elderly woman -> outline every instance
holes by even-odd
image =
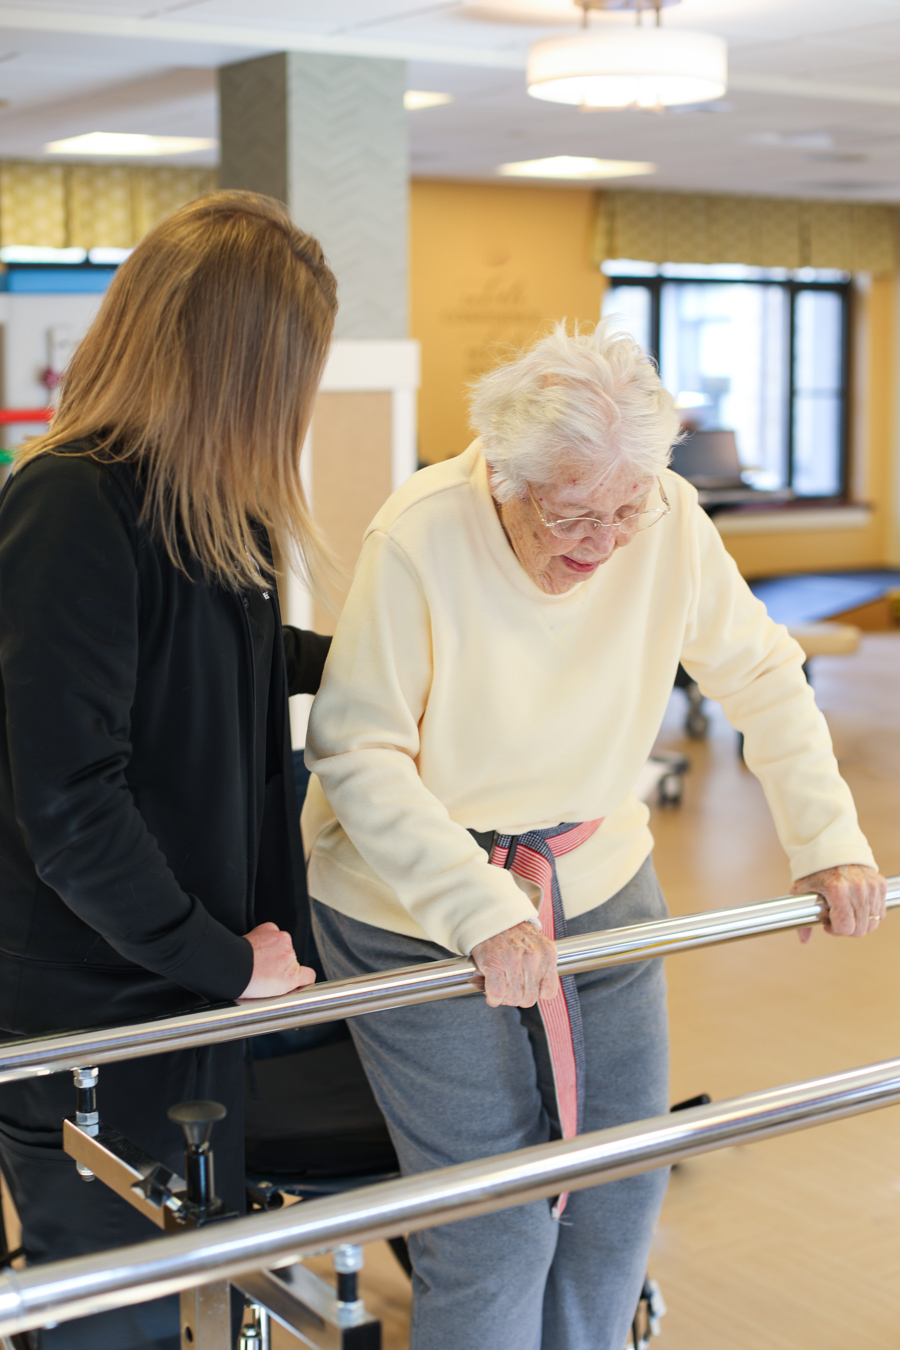
[[[483,974],[485,995],[376,1014],[351,1026],[407,1174],[660,1114],[668,1107],[665,993],[661,962],[647,962],[558,980],[551,939],[658,919],[667,911],[652,869],[648,812],[632,791],[659,729],[679,660],[744,735],[746,760],[762,783],[797,886],[826,897],[833,933],[864,935],[883,915],[883,887],[802,668],[803,652],[750,593],[689,485],[666,467],[678,420],[653,365],[628,339],[607,333],[570,336],[560,328],[522,356],[482,378],[474,391],[473,422],[480,436],[463,455],[415,475],[390,499],[370,527],[311,718],[308,758],[315,775],[304,816],[315,931],[330,978],[467,953]],[[414,1350],[623,1350],[666,1182],[658,1172],[412,1235]]]

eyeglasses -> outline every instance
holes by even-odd
[[[542,524],[559,539],[571,539],[581,537],[588,531],[607,530],[617,530],[621,535],[632,536],[639,532],[645,531],[670,512],[671,508],[660,480],[656,479],[662,506],[653,509],[630,514],[611,521],[604,521],[596,517],[582,516],[551,521],[545,517],[529,484],[529,493]]]

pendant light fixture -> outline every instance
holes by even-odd
[[[461,12],[464,17],[492,22],[507,22],[533,26],[562,24],[573,25],[583,23],[583,0],[462,0]],[[630,10],[635,9],[635,0],[589,0],[588,8],[599,11]],[[680,0],[659,0],[663,7],[680,3]],[[644,0],[645,8],[654,8],[654,0]]]
[[[580,0],[583,27],[580,33],[534,41],[528,54],[528,94],[543,100],[575,105],[587,110],[634,108],[660,110],[668,106],[697,103],[721,98],[727,88],[727,45],[718,35],[662,27],[663,0],[633,0],[637,21],[634,26],[608,25],[588,28],[590,9],[601,7],[588,0]],[[645,7],[656,17],[648,24],[643,23]],[[624,8],[621,0],[613,7]]]

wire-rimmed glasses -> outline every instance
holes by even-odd
[[[629,514],[607,522],[592,516],[581,516],[550,521],[545,517],[530,485],[528,490],[542,524],[558,538],[566,540],[583,537],[588,531],[595,532],[600,529],[609,530],[613,529],[629,537],[639,532],[645,531],[670,512],[671,508],[660,479],[656,479],[662,505],[652,509]]]

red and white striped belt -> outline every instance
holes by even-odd
[[[594,834],[603,821],[599,819],[582,823],[563,823],[547,829],[533,830],[516,836],[495,832],[470,832],[487,854],[490,862],[536,884],[540,889],[541,901],[537,915],[543,935],[552,941],[566,937],[566,924],[555,859],[574,850]],[[584,1089],[584,1037],[575,977],[568,974],[560,978],[561,996],[538,1003],[548,1043],[562,1138],[572,1138],[581,1130]],[[553,1207],[554,1218],[560,1218],[569,1195],[561,1194]]]

